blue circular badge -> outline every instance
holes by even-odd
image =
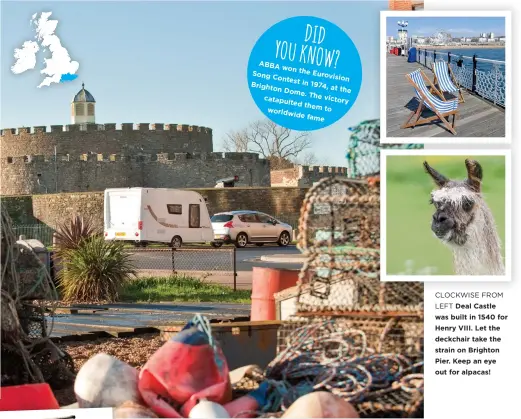
[[[300,16],[284,20],[271,27],[259,38],[250,55],[247,72],[248,83],[251,94],[258,107],[270,120],[283,127],[298,131],[310,131],[324,128],[336,122],[346,114],[354,103],[360,91],[362,79],[362,65],[356,46],[345,32],[333,23],[318,17]]]

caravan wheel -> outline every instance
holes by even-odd
[[[182,240],[180,236],[174,236],[171,241],[170,246],[170,247],[175,248],[180,248],[182,245]]]

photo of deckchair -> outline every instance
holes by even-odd
[[[409,128],[413,128],[416,126],[423,125],[439,119],[443,124],[452,134],[456,135],[455,124],[456,117],[459,113],[458,108],[458,99],[456,98],[449,100],[440,99],[431,93],[433,89],[438,96],[443,97],[441,93],[428,78],[420,68],[406,75],[408,82],[412,84],[415,90],[419,103],[417,109],[411,113],[408,119],[401,127],[402,129]],[[423,110],[432,111],[435,115],[427,117],[422,117]],[[448,118],[452,115],[452,124],[449,123]],[[431,84],[430,89],[426,84]]]
[[[465,102],[462,93],[461,89],[457,80],[451,68],[446,61],[441,60],[433,63],[432,68],[434,75],[434,79],[433,84],[438,86],[441,93],[441,98],[446,99],[443,93],[450,93],[459,97],[459,103]]]

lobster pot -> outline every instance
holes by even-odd
[[[380,282],[380,197],[378,184],[370,185],[366,181],[341,178],[331,178],[321,180],[309,190],[304,200],[301,213],[299,236],[299,247],[307,256],[307,262],[300,272],[298,286],[297,313],[313,313],[327,315],[353,311],[376,312],[423,312],[423,283],[384,283]]]
[[[351,180],[339,177],[323,179],[314,185],[308,192],[303,202],[299,224],[299,230],[298,243],[300,250],[307,254],[346,254],[350,248],[361,248],[380,249],[379,224],[379,208],[380,202],[379,189],[362,180]]]
[[[296,300],[296,313],[290,320],[284,321],[278,331],[277,356],[267,368],[265,378],[276,381],[282,380],[296,387],[312,384],[318,389],[325,383],[325,388],[353,405],[361,417],[423,417],[423,283],[380,283],[380,192],[378,183],[371,184],[367,181],[343,178],[326,178],[314,185],[308,192],[303,203],[299,225],[298,246],[307,259],[299,275]],[[293,394],[289,391],[283,407],[294,401]]]
[[[380,149],[418,149],[424,146],[420,144],[380,144],[380,119],[365,121],[349,129],[351,133],[348,145],[348,150],[346,156],[348,163],[348,178],[361,178],[376,175],[380,173]]]
[[[336,269],[330,269],[320,262],[313,266],[315,259],[308,263],[306,271],[306,277],[302,278],[297,298],[297,312],[320,315],[336,315],[354,312],[380,313],[393,312],[407,315],[423,312],[424,290],[423,283],[417,282],[380,282],[379,275],[379,264],[376,253],[362,255],[352,253],[342,269],[336,261]]]
[[[424,352],[424,323],[423,316],[412,314],[404,317],[372,315],[318,316],[294,317],[290,320],[282,322],[277,335],[277,353],[281,353],[291,348],[298,336],[305,329],[315,329],[313,339],[326,341],[333,336],[340,335],[348,330],[350,335],[349,342],[355,345],[362,344],[365,352],[361,355],[374,354],[384,354],[395,353],[405,357],[412,365],[423,360]]]

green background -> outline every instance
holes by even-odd
[[[408,274],[453,275],[453,270],[451,250],[435,238],[430,228],[434,207],[429,204],[430,193],[435,187],[431,177],[425,172],[422,162],[426,161],[435,169],[450,179],[461,180],[467,177],[464,159],[469,158],[477,160],[483,168],[483,176],[482,193],[495,219],[502,245],[502,252],[504,257],[505,223],[505,156],[445,156],[434,155],[430,156],[387,156],[386,178],[387,186],[386,206],[387,222],[386,227],[387,275],[405,274],[407,265],[412,266],[412,273],[409,269]],[[436,271],[424,272],[420,270],[431,267]]]

